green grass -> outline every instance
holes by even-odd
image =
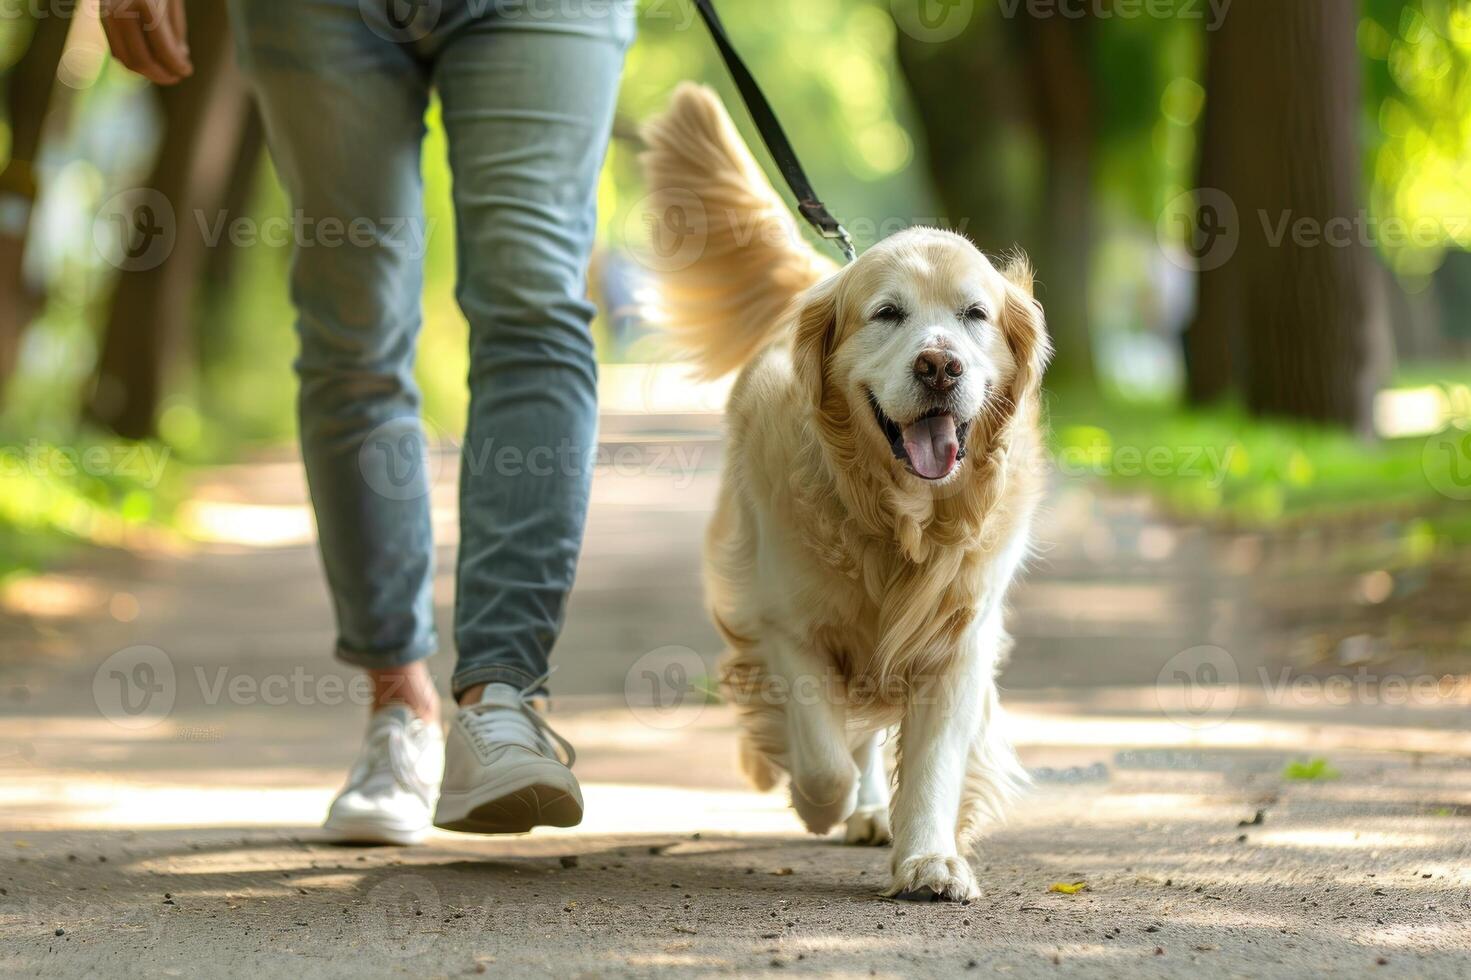
[[[113,546],[125,545],[145,528],[167,526],[182,495],[184,478],[165,446],[154,443],[137,444],[89,436],[65,443],[0,436],[0,581],[35,570],[57,560],[78,544]]]
[[[1096,477],[1121,487],[1148,491],[1179,517],[1267,527],[1290,519],[1320,517],[1369,508],[1422,510],[1434,515],[1435,531],[1459,542],[1471,541],[1471,509],[1439,488],[1462,489],[1471,466],[1471,435],[1452,428],[1449,445],[1421,437],[1368,442],[1343,432],[1300,424],[1253,419],[1236,407],[1194,409],[1167,402],[1141,402],[1064,391],[1050,397],[1051,440],[1059,468],[1065,476]]]
[[[1325,758],[1317,757],[1307,761],[1292,761],[1287,764],[1282,774],[1283,778],[1292,781],[1326,781],[1335,780],[1341,777],[1341,773],[1332,767]]]

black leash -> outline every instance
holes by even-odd
[[[754,122],[763,141],[797,200],[800,213],[822,237],[835,242],[850,263],[856,258],[856,252],[848,232],[820,200],[805,173],[772,108],[749,69],[736,51],[715,10],[711,0],[693,0],[713,39]]]

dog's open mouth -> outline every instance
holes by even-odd
[[[877,422],[889,443],[895,458],[906,463],[911,472],[925,480],[941,480],[951,475],[966,456],[966,442],[970,421],[958,421],[952,412],[942,408],[932,409],[905,425],[900,425],[885,414],[870,392],[869,399]]]

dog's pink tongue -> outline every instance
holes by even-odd
[[[903,442],[910,464],[919,475],[927,479],[939,479],[948,475],[955,467],[959,454],[959,444],[954,416],[947,413],[917,420],[902,429]]]

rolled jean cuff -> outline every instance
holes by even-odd
[[[426,659],[435,653],[438,647],[438,637],[432,634],[423,640],[403,647],[380,650],[361,650],[350,648],[339,641],[335,650],[335,656],[339,661],[367,669],[384,669],[400,667]]]
[[[537,683],[541,678],[515,666],[496,664],[487,664],[478,666],[467,667],[457,671],[452,677],[452,692],[456,701],[468,688],[481,684],[505,683],[523,691],[532,685]],[[546,685],[542,684],[537,689],[528,692],[530,696],[547,697]]]

